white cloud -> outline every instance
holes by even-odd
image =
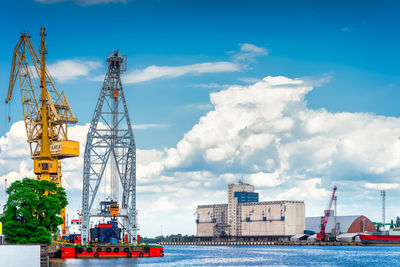
[[[368,182],[364,184],[364,187],[368,189],[381,190],[385,190],[398,189],[400,186],[398,183],[368,183]]]
[[[247,77],[240,77],[242,78],[238,78],[237,80],[247,83],[252,84],[256,83],[260,81],[261,80],[257,78]]]
[[[218,173],[232,173],[233,168],[236,172],[253,174],[260,173],[274,173],[278,171],[281,177],[306,177],[311,178],[324,176],[326,181],[334,179],[361,179],[366,175],[373,179],[380,177],[392,177],[400,172],[400,119],[360,113],[330,113],[325,110],[309,110],[304,97],[312,88],[301,80],[282,77],[268,77],[251,86],[233,86],[227,89],[209,94],[215,108],[200,119],[199,123],[194,126],[174,148],[168,149],[164,165],[168,170],[205,168]]]
[[[194,107],[201,110],[208,110],[214,107],[210,104],[195,104]]]
[[[102,66],[101,62],[76,59],[73,60],[70,59],[66,60],[60,60],[48,65],[47,66],[53,78],[56,78],[59,82],[63,82],[74,79],[80,76],[85,76],[89,75],[91,70],[95,70]]]
[[[252,184],[257,187],[275,187],[283,183],[283,181],[279,179],[279,173],[277,172],[271,173],[257,172],[259,173],[254,173],[249,175],[248,180],[250,184]]]
[[[267,50],[265,48],[256,46],[256,45],[251,44],[247,43],[244,43],[240,45],[240,50],[244,52],[250,52],[260,54],[268,54]]]
[[[332,79],[332,75],[329,73],[324,73],[321,75],[313,76],[309,76],[301,77],[300,80],[304,81],[304,83],[314,87],[319,87],[326,83],[330,82]]]
[[[234,56],[234,61],[237,62],[242,62],[242,64],[246,61],[254,61],[254,58],[258,56],[264,56],[268,55],[268,52],[266,48],[260,47],[253,44],[247,43],[238,44],[240,45],[240,52],[236,52]]]
[[[177,209],[178,208],[176,203],[172,201],[166,196],[162,196],[155,201],[154,202],[150,207],[151,210],[153,211],[157,211],[164,212],[173,211]]]
[[[282,193],[278,194],[277,197],[279,199],[284,199],[303,200],[307,199],[322,200],[327,200],[330,193],[329,191],[322,187],[322,182],[321,178],[310,178],[312,179],[297,181],[295,186]]]
[[[214,83],[210,83],[208,84],[198,84],[190,85],[194,87],[199,87],[211,89],[217,90],[221,89],[225,89],[233,85],[229,84],[220,84]]]
[[[144,234],[154,236],[154,229],[166,224],[167,232],[194,232],[193,208],[197,204],[226,203],[226,188],[228,183],[236,182],[243,177],[246,183],[253,183],[266,200],[285,199],[305,200],[307,214],[318,215],[325,209],[333,185],[338,184],[338,202],[353,203],[342,210],[341,215],[365,213],[369,217],[375,213],[370,208],[362,210],[358,208],[361,204],[369,205],[365,197],[365,189],[386,189],[399,190],[400,164],[400,118],[380,116],[369,113],[332,113],[322,109],[313,110],[307,107],[306,96],[312,89],[309,83],[302,80],[278,76],[265,78],[250,86],[232,86],[218,92],[209,93],[213,108],[194,125],[175,146],[161,150],[137,150],[137,163],[138,207]],[[30,168],[30,163],[23,125],[20,121],[12,126],[10,132],[0,138],[0,162],[3,167],[0,171],[2,177],[14,171],[19,175]],[[81,158],[64,160],[65,180],[72,190],[78,190],[82,183],[82,149]],[[87,130],[87,125],[70,127],[69,132],[83,144]],[[147,208],[149,203],[155,204],[155,210],[166,214],[162,219]],[[22,167],[19,162],[24,158],[28,164]]]
[[[162,124],[133,124],[132,127],[133,129],[138,130],[143,130],[151,128],[162,128],[167,127],[170,125]]]
[[[159,66],[153,65],[146,68],[142,70],[135,70],[124,75],[123,78],[123,82],[128,84],[131,83],[136,83],[148,81],[161,78],[174,78],[185,75],[190,74],[200,74],[209,73],[232,72],[239,71],[241,67],[237,64],[229,62],[207,62],[205,63],[201,63],[188,65],[178,66]]]
[[[267,49],[248,43],[244,43],[240,45],[240,51],[236,52],[229,52],[233,54],[233,62],[226,61],[214,62],[208,62],[193,64],[178,66],[162,66],[152,65],[142,69],[136,69],[127,73],[122,76],[123,83],[127,84],[145,82],[157,79],[168,79],[180,77],[186,75],[198,75],[210,73],[236,72],[245,69],[250,62],[254,61],[254,58],[258,56],[268,55]],[[204,84],[192,85],[192,86],[216,89],[226,88],[231,85],[224,85],[213,83],[209,84]],[[98,75],[90,78],[91,81],[100,82],[104,80],[104,75]]]

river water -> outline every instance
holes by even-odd
[[[101,267],[150,266],[400,266],[400,247],[344,246],[237,246],[164,246],[164,250],[165,256],[161,258],[97,259],[85,259],[51,260],[50,267],[97,266]]]

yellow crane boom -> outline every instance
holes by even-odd
[[[61,159],[79,156],[79,143],[68,139],[67,124],[74,124],[78,121],[74,116],[66,98],[64,92],[59,92],[45,65],[45,29],[41,27],[41,43],[40,58],[30,39],[32,37],[25,33],[21,34],[20,38],[14,50],[10,75],[9,86],[5,103],[8,103],[12,99],[13,91],[17,80],[19,80],[21,95],[23,113],[28,142],[30,146],[31,157],[34,161],[34,172],[37,176],[37,180],[46,180],[54,182],[59,186],[62,186]],[[63,234],[65,234],[65,210],[63,210],[61,215],[64,220],[64,224],[62,226]]]

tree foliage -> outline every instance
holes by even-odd
[[[184,236],[181,234],[170,234],[172,235],[162,236],[157,236],[154,238],[141,237],[141,243],[158,243],[162,241],[173,242],[193,242],[197,241],[197,237],[194,235],[184,235]]]
[[[23,180],[14,182],[7,190],[9,197],[7,203],[4,208],[4,212],[0,220],[3,224],[3,231],[6,236],[7,243],[20,243],[24,244],[39,243],[44,243],[51,244],[51,234],[56,232],[59,225],[63,223],[63,219],[60,217],[61,211],[68,204],[66,196],[65,190],[54,183],[49,181],[39,181],[34,179],[24,178]]]

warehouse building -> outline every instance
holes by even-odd
[[[338,241],[345,242],[361,242],[357,238],[358,234],[364,232],[378,232],[375,226],[366,216],[360,215],[349,215],[347,216],[336,216],[336,236]],[[321,217],[306,217],[306,222],[304,234],[298,234],[290,238],[291,241],[299,241],[318,242],[317,235],[320,231],[321,223]],[[326,227],[326,232],[328,235],[335,236],[335,218],[333,209],[330,213],[331,215],[328,219]]]
[[[305,206],[303,201],[281,200],[283,201],[259,201],[259,194],[254,191],[254,186],[240,182],[239,184],[232,184],[228,185],[228,204],[198,205],[196,215],[197,235],[198,241],[225,240],[267,240],[271,241],[278,240],[288,240],[289,237],[304,232],[305,228]]]
[[[377,230],[373,223],[365,216],[361,215],[351,215],[347,216],[336,216],[337,232],[338,234],[345,233],[350,233],[371,232],[377,232]],[[305,229],[309,231],[309,232],[313,232],[318,233],[320,230],[321,221],[321,217],[306,217],[306,225]],[[331,215],[328,220],[326,227],[326,232],[334,234],[334,230],[335,226],[334,219],[335,221],[334,211],[331,211]]]

